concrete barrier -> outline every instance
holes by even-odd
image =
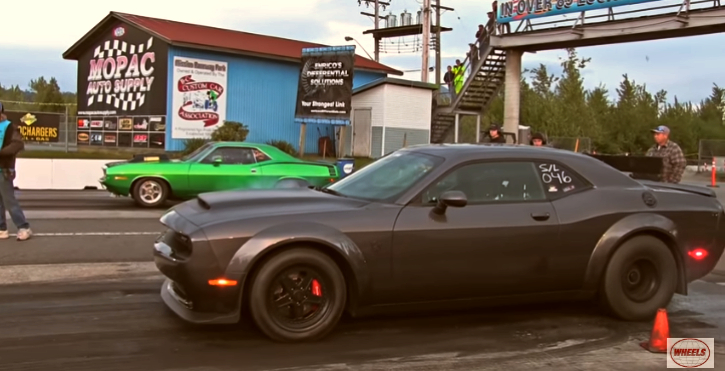
[[[103,175],[102,167],[107,163],[117,161],[108,159],[102,160],[74,159],[37,159],[17,158],[16,163],[17,174],[14,185],[21,190],[69,190],[102,189],[99,180]]]

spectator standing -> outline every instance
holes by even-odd
[[[1,145],[0,154],[0,168],[1,172],[0,181],[0,239],[5,239],[9,238],[6,216],[6,210],[8,211],[14,224],[18,227],[17,240],[22,241],[29,239],[32,233],[29,224],[25,218],[24,214],[15,195],[14,182],[16,175],[15,167],[17,154],[24,149],[24,141],[18,123],[13,123],[9,121],[4,113],[4,107],[0,101],[0,141]]]
[[[502,135],[500,126],[496,124],[492,124],[489,128],[488,133],[489,140],[487,141],[490,143],[506,143],[506,138]]]
[[[530,144],[533,146],[546,146],[547,142],[545,137],[543,133],[537,132],[537,133],[532,134]]]
[[[452,70],[452,66],[449,65],[445,74],[444,75],[444,82],[446,85],[448,89],[449,94],[452,101],[454,98],[454,85],[453,87],[454,79],[454,73]]]
[[[458,95],[462,89],[464,80],[465,67],[458,58],[454,67],[453,68],[454,78],[455,94]]]
[[[476,43],[478,51],[478,59],[483,58],[483,53],[484,53],[487,46],[487,45],[486,41],[488,37],[486,29],[483,24],[479,24],[478,26],[478,30],[476,34]]]
[[[663,167],[660,176],[660,181],[668,183],[680,183],[687,163],[682,150],[678,144],[669,139],[670,129],[666,126],[659,126],[652,130],[654,138],[655,144],[647,151],[646,156],[653,157],[660,157],[663,161]]]
[[[471,62],[470,66],[471,64],[472,71],[474,71],[479,59],[479,52],[476,43],[472,43],[468,45],[470,46],[470,51],[469,53]]]

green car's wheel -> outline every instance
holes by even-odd
[[[135,182],[133,187],[132,194],[134,200],[139,206],[150,208],[157,207],[165,203],[170,192],[169,187],[165,181],[155,178],[144,178]]]
[[[284,178],[286,179],[282,179],[275,184],[275,188],[306,188],[310,185],[306,180],[294,178]]]

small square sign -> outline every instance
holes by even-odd
[[[667,338],[667,368],[714,368],[714,338]]]

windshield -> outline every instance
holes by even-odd
[[[182,161],[186,162],[194,159],[201,153],[207,149],[212,146],[213,143],[207,143],[190,153],[182,157],[181,160]]]
[[[444,161],[443,159],[435,156],[414,152],[403,151],[394,153],[382,158],[354,173],[325,188],[334,191],[342,196],[378,201],[391,201],[402,194]]]

